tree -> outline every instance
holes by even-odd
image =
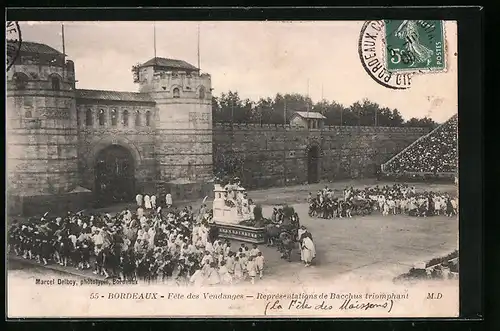
[[[215,111],[213,110],[215,122],[251,123],[254,117],[253,112],[254,107],[253,102],[248,99],[242,100],[237,92],[230,91],[227,93],[222,93],[220,97],[212,100],[212,105],[216,107]]]
[[[305,111],[318,112],[326,117],[325,124],[332,126],[340,125],[349,126],[368,126],[399,127],[403,126],[414,127],[425,127],[434,128],[437,124],[431,119],[426,117],[422,119],[413,118],[405,122],[398,109],[389,109],[365,98],[346,107],[334,101],[323,100],[314,104],[311,99],[307,96],[296,93],[290,94],[277,94],[272,98],[261,98],[256,102],[246,99],[242,100],[237,92],[229,91],[217,97],[212,97],[213,118],[214,122],[251,123],[266,124],[282,124],[287,123],[292,114],[297,111]]]
[[[404,123],[404,126],[409,127],[423,127],[433,129],[437,127],[439,123],[437,123],[430,118],[426,117],[420,119],[414,117]]]
[[[322,115],[326,117],[325,122],[326,125],[333,126],[337,125],[340,126],[342,125],[344,119],[343,117],[346,111],[345,107],[337,102],[333,101],[331,103],[325,100],[323,100],[315,104],[312,109],[313,111],[321,113]]]
[[[271,124],[272,122],[274,110],[273,105],[273,100],[269,97],[265,99],[261,97],[255,106],[253,114],[253,118],[255,123],[266,124]],[[281,117],[281,123],[283,122]],[[279,118],[275,120],[280,120]]]
[[[392,124],[391,126],[397,127],[399,126],[403,126],[404,120],[402,116],[398,110],[397,109],[393,109],[391,118]]]
[[[222,116],[221,110],[218,98],[216,96],[212,96],[212,118],[213,122],[223,122],[224,120]]]
[[[297,93],[291,94],[286,94],[282,95],[278,93],[275,97],[273,107],[275,112],[281,112],[281,116],[280,116],[282,120],[280,124],[285,122],[282,117],[286,115],[286,123],[287,123],[292,114],[298,111],[303,111],[312,110],[313,106],[312,100],[308,97]]]

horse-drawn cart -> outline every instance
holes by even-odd
[[[266,227],[266,241],[269,246],[276,246],[282,255],[281,257],[289,261],[291,261],[292,250],[298,246],[298,232],[300,225],[298,216],[291,207],[285,206],[279,214],[280,218],[273,217],[273,221],[269,221]]]

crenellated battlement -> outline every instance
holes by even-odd
[[[54,65],[42,65],[33,63],[15,64],[10,70],[6,72],[7,90],[70,90],[74,89],[75,79],[74,65],[72,61],[67,61],[64,66]],[[53,85],[58,84],[57,87]]]
[[[171,95],[171,97],[204,99],[208,98],[211,99],[211,76],[208,74],[195,72],[177,71],[167,71],[155,70],[151,67],[141,69],[140,80],[140,91],[150,93],[156,92],[157,93],[164,92]]]

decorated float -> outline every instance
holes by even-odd
[[[235,183],[230,183],[224,186],[218,183],[214,185],[213,216],[212,225],[218,229],[218,236],[221,238],[233,239],[241,241],[260,244],[266,242],[265,235],[266,230],[265,225],[254,217],[255,206],[252,201],[248,198],[246,191],[237,180]]]

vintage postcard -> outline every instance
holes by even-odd
[[[7,231],[7,317],[12,318],[257,317],[261,318],[457,317],[459,313],[459,279],[457,22],[434,20],[383,20],[375,21],[350,21],[56,22],[6,21]]]

